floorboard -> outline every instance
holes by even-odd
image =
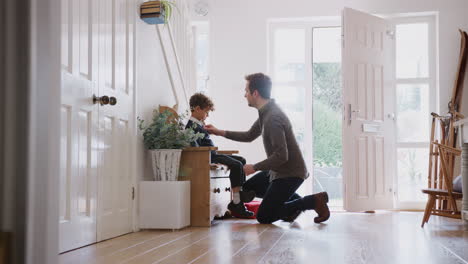
[[[100,264],[129,263],[147,264],[158,263],[197,263],[342,263],[377,263],[381,264],[406,263],[459,263],[468,264],[468,225],[459,220],[433,216],[424,228],[420,227],[422,212],[402,212],[378,211],[374,214],[362,213],[333,213],[329,221],[322,224],[313,223],[314,214],[310,212],[302,215],[293,223],[279,222],[269,225],[258,224],[255,220],[245,220],[233,219],[218,221],[210,228],[189,227],[178,231],[148,230],[130,234],[65,253],[59,256],[60,264],[91,263]]]

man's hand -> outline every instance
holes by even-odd
[[[244,168],[244,172],[247,177],[249,175],[255,173],[254,165],[252,164],[247,164],[242,168]]]
[[[225,132],[224,130],[220,130],[218,129],[214,126],[210,124],[204,126],[204,129],[208,131],[208,133],[219,136],[225,136]]]

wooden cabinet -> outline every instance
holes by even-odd
[[[191,180],[191,226],[207,227],[211,226],[211,221],[217,216],[223,216],[227,210],[227,206],[231,199],[231,190],[230,186],[229,173],[226,166],[211,164],[210,159],[212,149],[217,151],[217,147],[196,147],[184,149],[182,153],[179,177],[179,180]],[[236,153],[236,151],[225,151],[222,153],[229,154]]]

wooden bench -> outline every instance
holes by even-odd
[[[231,200],[231,191],[228,168],[224,165],[211,163],[211,151],[217,150],[217,147],[191,147],[183,150],[181,158],[181,163],[180,167],[179,180],[191,180],[191,226],[206,227],[210,227],[212,220],[216,217],[221,217],[227,212],[227,206]],[[216,151],[220,154],[233,154],[238,153],[238,151]]]

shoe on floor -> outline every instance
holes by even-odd
[[[327,192],[321,192],[313,195],[314,199],[314,209],[318,215],[318,216],[314,218],[314,222],[316,223],[320,223],[325,221],[329,219],[330,215],[330,212],[327,204],[329,200]]]
[[[292,214],[292,215],[281,218],[282,221],[289,222],[291,223],[295,221],[297,218],[303,211],[299,210],[298,210]]]
[[[228,208],[231,212],[231,214],[239,218],[244,218],[251,217],[255,214],[252,212],[247,210],[243,203],[241,202],[237,204],[234,204],[232,200],[228,205]]]
[[[252,201],[255,197],[255,192],[250,190],[245,191],[241,190],[239,193],[241,202],[246,203],[248,203]]]

